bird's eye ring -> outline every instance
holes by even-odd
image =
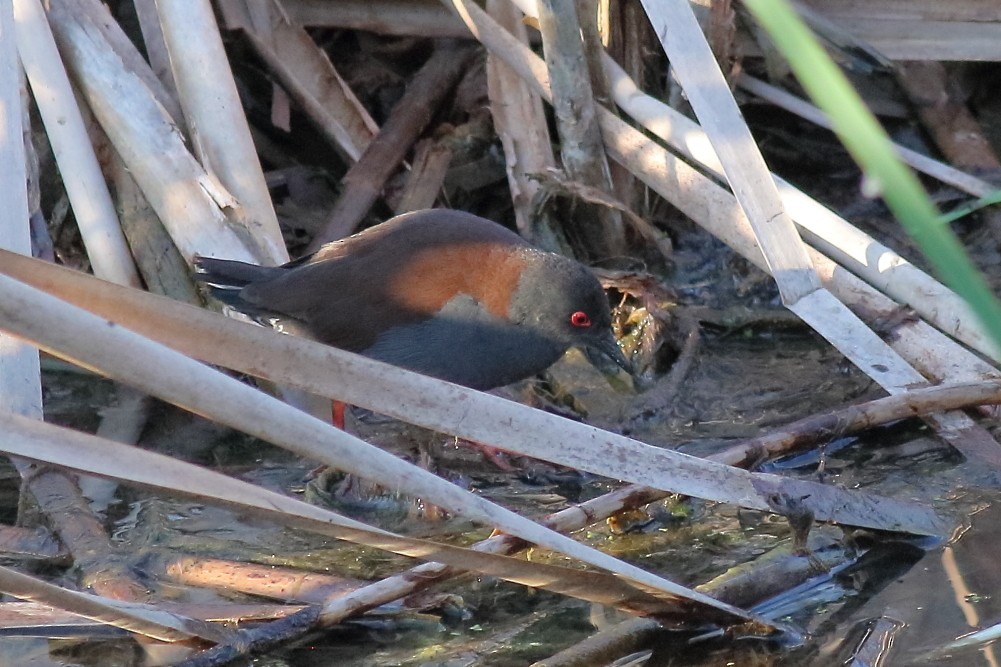
[[[580,311],[576,311],[571,315],[570,320],[571,324],[576,327],[583,328],[591,326],[591,320],[587,313]]]

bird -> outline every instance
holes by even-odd
[[[630,365],[613,336],[608,299],[594,273],[573,259],[534,247],[505,226],[466,212],[448,209],[429,209],[402,214],[346,238],[325,244],[316,252],[280,266],[269,267],[210,257],[195,258],[196,276],[219,301],[267,326],[476,390],[490,390],[530,377],[553,365],[571,346],[606,356],[628,372]]]

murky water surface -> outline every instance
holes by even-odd
[[[889,426],[828,448],[823,461],[825,483],[927,502],[966,526],[949,545],[907,542],[892,536],[851,536],[861,556],[792,590],[780,580],[773,593],[783,595],[760,609],[804,631],[802,644],[777,646],[754,639],[724,638],[692,644],[693,632],[662,634],[649,665],[803,665],[878,664],[995,665],[992,646],[942,650],[954,638],[999,620],[1001,534],[995,481],[974,466],[965,464],[918,422]],[[626,618],[617,612],[504,582],[466,577],[440,588],[433,604],[410,608],[394,605],[310,639],[308,644],[254,660],[256,665],[523,665],[545,658]],[[701,455],[799,418],[880,395],[869,380],[807,330],[749,326],[730,330],[706,326],[695,362],[674,401],[628,428],[637,439]],[[180,557],[221,559],[316,571],[361,584],[405,569],[408,559],[304,533],[228,510],[125,489],[109,511],[115,521],[114,540],[139,571],[158,581],[153,564]],[[762,557],[790,542],[791,531],[785,518],[694,500],[672,499],[616,525],[616,531],[602,523],[583,531],[583,540],[688,586],[699,585],[744,563],[753,571]],[[270,446],[165,409],[158,410],[143,443],[270,488],[333,502],[338,510],[374,524],[420,536],[459,536],[463,544],[487,537],[487,531],[457,518],[437,518],[417,501],[366,488],[356,495],[333,493],[345,483],[335,475],[310,482],[312,464]],[[354,425],[359,434],[411,460],[429,459],[442,475],[534,518],[608,491],[616,483],[528,460],[514,460],[520,472],[501,471],[472,450],[435,433],[369,418]],[[165,658],[120,636],[100,638],[89,631],[77,637],[46,639],[10,636],[0,640],[0,665],[159,665]],[[634,396],[611,386],[581,355],[571,354],[552,370],[547,389],[570,392],[591,423],[620,428]],[[52,370],[45,375],[48,418],[86,430],[97,426],[97,411],[112,399],[112,385],[87,375]],[[199,586],[160,582],[162,596],[178,602],[260,601],[264,598]],[[817,480],[817,452],[769,464],[771,471]],[[683,299],[699,301],[699,275],[689,264],[680,287]],[[843,549],[840,530],[824,529],[825,549]],[[532,398],[533,382],[508,390],[518,401]],[[765,298],[756,301],[763,314],[774,308]]]

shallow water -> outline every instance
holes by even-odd
[[[876,430],[825,452],[824,482],[928,503],[970,525],[953,544],[922,550],[891,536],[866,537],[869,553],[842,572],[820,578],[782,599],[776,618],[806,631],[802,646],[773,646],[757,640],[725,640],[689,645],[690,633],[665,634],[650,664],[673,665],[762,664],[788,665],[839,664],[873,645],[862,641],[890,627],[881,665],[916,665],[945,643],[999,616],[995,607],[998,536],[995,483],[974,466],[965,465],[917,421]],[[700,455],[799,418],[880,395],[878,389],[821,340],[806,330],[747,326],[730,330],[705,326],[697,358],[674,400],[629,427],[634,438]],[[444,588],[457,596],[420,610],[393,608],[314,637],[307,646],[279,651],[254,663],[261,665],[520,665],[548,657],[625,617],[616,612],[507,583],[466,577]],[[311,535],[218,508],[123,489],[111,512],[115,542],[138,567],[156,554],[203,556],[297,568],[371,581],[408,567],[407,559]],[[696,586],[789,542],[791,533],[785,518],[690,499],[658,503],[620,525],[634,529],[621,535],[602,522],[577,535],[587,542],[686,585]],[[541,516],[607,491],[616,483],[526,459],[516,459],[520,472],[500,471],[477,453],[443,436],[392,422],[369,420],[354,425],[361,436],[413,461],[429,453],[439,474],[528,516]],[[271,488],[298,495],[311,493],[307,479],[312,465],[271,446],[158,408],[143,443]],[[129,640],[86,635],[75,640],[0,639],[0,664],[158,664]],[[545,390],[562,395],[593,424],[620,428],[634,398],[618,380],[614,387],[580,355],[573,352],[552,369]],[[432,520],[422,503],[380,490],[371,491],[336,508],[363,521],[421,536],[457,536],[465,544],[489,533],[458,518]],[[48,418],[77,428],[94,429],[100,408],[112,398],[111,384],[84,374],[50,371],[45,378]],[[165,583],[150,573],[159,593],[177,601],[255,600],[238,593]],[[818,457],[809,453],[768,467],[783,474],[817,480]],[[990,651],[974,647],[936,656],[925,664],[994,664]],[[716,295],[720,286],[700,283],[684,265],[685,249],[680,250],[683,298],[698,301],[703,286]],[[540,403],[536,381],[505,390],[513,399]],[[766,288],[752,300],[765,316],[774,308]]]

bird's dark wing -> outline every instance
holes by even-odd
[[[487,303],[489,309],[503,315],[512,283],[502,277],[518,268],[502,266],[511,261],[509,249],[528,245],[515,234],[496,224],[465,213],[437,209],[404,215],[348,238],[326,245],[313,255],[281,267],[267,269],[266,279],[250,280],[240,291],[237,309],[253,311],[254,316],[267,315],[284,329],[344,349],[361,352],[373,345],[380,333],[399,326],[428,320],[457,293],[466,293]]]

